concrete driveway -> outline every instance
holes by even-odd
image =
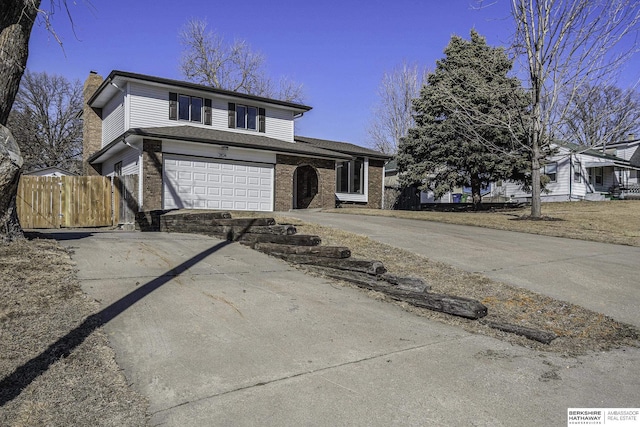
[[[480,273],[495,280],[526,288],[565,301],[569,301],[640,328],[640,248],[504,231],[415,220],[382,217],[302,211],[294,211],[284,214],[323,225],[339,228],[366,236],[383,243],[417,253],[433,260],[440,261],[467,271]]]
[[[108,309],[105,328],[120,364],[132,385],[149,398],[152,426],[393,426],[565,426],[568,407],[637,407],[640,397],[640,350],[627,349],[572,358],[529,350],[413,315],[392,304],[375,300],[360,290],[341,287],[323,279],[306,275],[282,262],[239,245],[197,235],[125,232],[55,233],[62,245],[73,249],[83,289]]]

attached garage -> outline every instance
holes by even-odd
[[[270,164],[253,163],[167,154],[163,155],[163,209],[213,209],[232,210],[273,211],[273,201],[274,165]]]

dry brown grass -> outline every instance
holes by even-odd
[[[299,234],[320,235],[323,245],[336,245],[350,247],[353,257],[381,261],[391,273],[422,278],[432,286],[432,292],[474,298],[487,306],[489,315],[483,320],[513,324],[557,333],[559,337],[548,346],[519,336],[498,331],[475,321],[413,307],[408,304],[393,302],[414,313],[449,324],[460,326],[466,330],[491,336],[530,348],[575,355],[590,351],[605,350],[625,346],[639,346],[640,334],[636,328],[616,321],[611,318],[570,303],[558,300],[521,288],[494,281],[479,274],[469,273],[445,264],[427,259],[411,252],[389,246],[372,240],[367,237],[282,216],[276,218],[278,222],[296,225]],[[374,298],[392,300],[378,293],[365,291]],[[243,216],[238,213],[234,217]]]
[[[23,240],[0,246],[0,379],[3,383],[0,389],[0,401],[4,403],[0,412],[0,426],[142,426],[147,424],[146,401],[128,387],[125,377],[118,367],[106,336],[93,322],[84,322],[87,317],[99,310],[97,303],[88,299],[79,286],[73,264],[67,252],[53,240]],[[84,338],[78,346],[72,345],[73,339],[66,339],[72,333]],[[65,357],[42,357],[48,355],[66,353],[66,344],[71,352]],[[54,342],[58,347],[51,351]]]
[[[544,203],[542,209],[543,215],[555,220],[545,221],[517,220],[530,214],[529,208],[506,210],[491,212],[441,212],[419,211],[402,211],[344,208],[331,210],[331,212],[350,214],[385,216],[475,226],[536,234],[634,246],[640,246],[640,200],[627,201],[582,202],[564,203]]]

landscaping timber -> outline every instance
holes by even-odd
[[[549,344],[558,337],[555,333],[511,324],[487,321],[482,323],[490,327],[504,332],[511,333],[526,337],[526,338],[546,344]]]
[[[317,256],[309,255],[283,254],[275,255],[291,263],[313,265],[337,269],[364,273],[372,275],[376,275],[385,273],[386,269],[383,264],[378,261],[364,260],[348,258],[341,259]]]
[[[384,274],[379,277],[385,281],[397,286],[399,288],[416,292],[424,292],[430,290],[431,286],[426,283],[423,279],[414,277],[405,277],[396,275],[389,273]]]
[[[286,235],[294,235],[297,231],[295,226],[289,225],[254,226],[226,226],[210,225],[208,229],[212,234],[220,234],[236,236],[241,236],[245,234],[263,234]]]
[[[259,234],[248,233],[240,235],[232,236],[231,240],[237,241],[241,243],[252,247],[258,243],[275,243],[288,245],[309,246],[317,246],[321,244],[321,239],[319,236],[311,235],[287,235],[265,234]],[[211,234],[218,236],[214,233],[208,233]]]
[[[334,269],[324,268],[313,268],[313,270],[332,278],[347,281],[355,284],[360,287],[383,293],[393,299],[406,302],[414,306],[470,319],[476,320],[487,315],[487,308],[477,300],[449,295],[437,294],[426,292],[418,292],[406,290],[390,284],[382,279],[383,275],[377,277],[373,277],[362,273],[339,271]]]
[[[211,224],[219,226],[235,226],[239,227],[260,226],[273,226],[277,224],[274,218],[223,218],[221,219],[212,219]]]
[[[330,258],[338,258],[342,259],[351,257],[351,252],[349,248],[340,246],[305,246],[270,243],[256,243],[253,249],[269,254],[287,254],[312,255]]]
[[[206,232],[208,227],[214,224],[214,221],[230,219],[231,217],[230,213],[226,212],[189,213],[176,211],[172,212],[164,213],[158,217],[159,231],[172,232],[201,233]]]

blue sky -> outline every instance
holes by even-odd
[[[182,48],[178,39],[178,31],[191,18],[205,18],[210,26],[227,40],[244,39],[256,50],[265,54],[268,74],[275,79],[283,74],[304,85],[304,103],[313,107],[297,124],[297,133],[301,135],[350,142],[367,147],[367,128],[376,99],[376,92],[383,73],[406,61],[433,69],[453,33],[467,38],[471,28],[475,28],[492,45],[508,45],[513,27],[509,14],[509,0],[485,1],[488,6],[480,8],[475,0],[363,0],[303,1],[283,0],[234,2],[213,0],[153,1],[92,0],[90,4],[83,0],[68,0],[74,22],[75,36],[65,10],[57,10],[51,20],[64,45],[64,51],[42,25],[33,27],[28,68],[33,71],[44,71],[83,81],[92,69],[105,76],[113,69],[182,80],[179,65]],[[637,58],[628,67],[627,84],[638,80],[640,65]]]

